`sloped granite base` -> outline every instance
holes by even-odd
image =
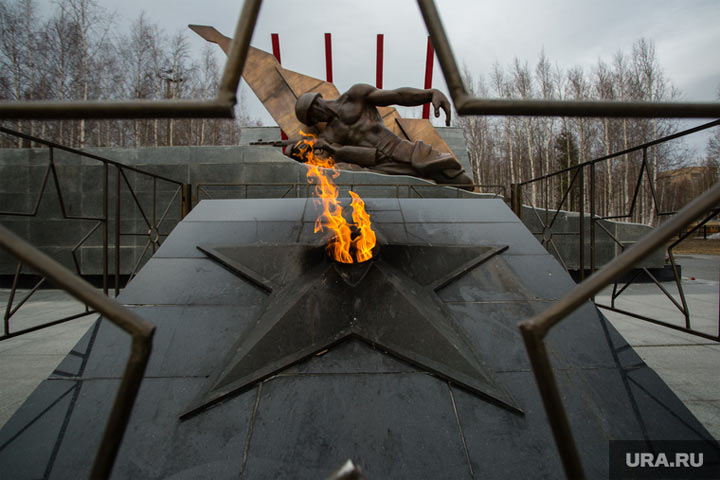
[[[412,245],[508,245],[506,249],[436,291],[445,308],[482,356],[494,379],[507,390],[524,414],[513,413],[356,339],[348,339],[184,421],[179,418],[191,403],[209,389],[233,346],[260,317],[268,293],[206,257],[196,245],[308,243],[318,239],[312,231],[316,213],[312,200],[280,200],[202,201],[176,229],[118,299],[157,326],[151,359],[114,469],[113,478],[226,479],[324,478],[350,458],[371,478],[563,478],[563,471],[517,326],[518,322],[546,308],[575,284],[501,200],[425,200],[369,199],[366,205],[387,242]],[[607,479],[609,439],[679,440],[712,439],[705,429],[592,305],[587,303],[550,333],[547,343],[587,477]],[[100,319],[48,380],[44,381],[0,432],[0,478],[87,478],[129,351],[130,339],[110,323]]]

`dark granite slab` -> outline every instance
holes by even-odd
[[[471,478],[469,469],[448,386],[422,373],[404,374],[327,375],[304,377],[280,377],[265,383],[261,393],[247,462],[243,477],[248,478],[270,479],[285,478],[327,478],[329,465],[340,465],[350,458],[362,467],[368,478]]]
[[[152,258],[124,290],[119,300],[128,305],[256,305],[264,299],[262,292],[256,288],[248,289],[248,283],[206,258]],[[174,282],[168,282],[171,277]]]
[[[111,477],[116,479],[139,478],[214,478],[223,479],[236,478],[241,467],[256,395],[252,392],[236,398],[232,404],[219,405],[202,416],[183,422],[177,420],[181,408],[195,396],[202,387],[203,379],[183,377],[167,378],[146,378],[143,383]],[[82,382],[74,408],[67,413],[68,423],[49,479],[87,478],[94,453],[92,446],[97,444],[102,434],[111,403],[119,384],[119,379],[87,379]]]
[[[119,300],[157,326],[152,356],[112,478],[226,479],[325,478],[350,457],[370,478],[562,478],[563,471],[517,324],[544,309],[575,286],[570,278],[500,200],[368,200],[367,205],[385,241],[418,245],[509,245],[507,249],[437,291],[454,321],[478,350],[498,383],[516,400],[524,415],[511,412],[353,338],[286,369],[250,389],[181,422],[180,415],[211,387],[216,371],[223,368],[237,341],[249,332],[263,310],[268,293],[200,254],[197,244],[277,245],[321,241],[312,229],[317,210],[311,200],[204,201],[177,227],[158,252],[123,292]],[[607,478],[608,441],[612,439],[709,439],[709,434],[593,306],[587,303],[551,332],[546,342],[588,478]],[[87,475],[128,355],[130,339],[104,319],[85,336],[49,380],[45,380],[0,432],[0,478],[82,478]],[[268,278],[281,278],[283,265],[271,262],[265,268]]]

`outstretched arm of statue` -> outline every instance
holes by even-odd
[[[312,150],[326,156],[332,156],[343,146],[336,144],[332,144],[321,138],[314,139],[310,136],[307,136],[301,139],[292,139],[282,141],[288,146],[292,146],[287,150],[286,155],[301,162],[304,162],[308,159],[306,153],[312,145]]]
[[[432,103],[434,110],[435,116],[439,118],[441,109],[445,112],[446,120],[446,125],[449,126],[451,118],[450,104],[446,96],[440,91],[436,89],[425,90],[407,87],[391,90],[374,90],[367,95],[367,99],[375,106],[402,105],[403,106],[418,106],[427,103]]]
[[[313,145],[313,150],[332,157],[336,163],[350,163],[365,167],[373,167],[376,163],[376,159],[377,149],[369,147],[351,146],[344,146],[337,144],[332,144],[322,139],[317,139]],[[304,147],[302,145],[300,140],[297,140],[287,152],[289,157],[301,162],[307,161],[307,156],[303,154]]]

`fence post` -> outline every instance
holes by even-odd
[[[585,187],[584,183],[585,181],[584,166],[580,167],[578,193],[579,200],[578,211],[579,215],[578,219],[579,233],[579,276],[581,283],[585,277],[585,232],[584,228],[585,222],[584,223],[585,207]]]
[[[182,184],[181,213],[181,219],[184,219],[187,214],[189,213],[192,208],[192,188],[191,184]]]
[[[522,219],[522,184],[511,184],[511,208],[518,218]]]

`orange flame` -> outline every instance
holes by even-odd
[[[360,233],[353,241],[353,246],[355,247],[356,257],[358,262],[363,262],[372,258],[372,250],[376,243],[376,236],[371,227],[370,216],[366,211],[364,202],[358,195],[351,191],[349,192],[352,198],[351,206],[353,209],[352,217],[355,224]]]
[[[355,224],[348,224],[343,215],[343,210],[338,200],[338,191],[332,180],[340,174],[334,167],[334,160],[330,157],[323,157],[314,155],[314,144],[317,139],[315,135],[305,133],[301,131],[302,138],[296,145],[308,169],[307,174],[308,182],[315,184],[314,192],[317,199],[322,203],[322,212],[316,220],[314,232],[322,232],[326,227],[333,233],[333,237],[328,244],[327,251],[334,260],[344,263],[362,262],[372,258],[372,250],[376,242],[376,237],[371,227],[370,217],[365,210],[364,203],[358,195],[351,191],[353,212],[352,217]],[[353,239],[351,225],[353,225],[358,235]],[[355,261],[351,252],[351,247],[355,250]],[[329,172],[322,171],[327,168]]]

